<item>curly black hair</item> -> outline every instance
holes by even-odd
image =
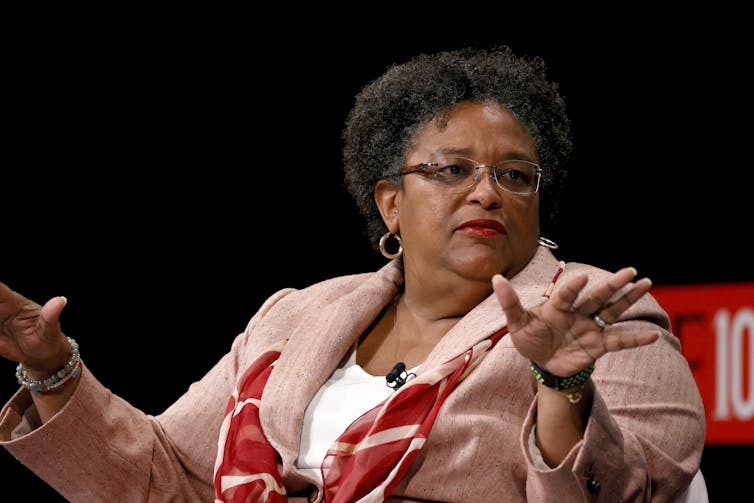
[[[397,179],[412,138],[420,127],[437,118],[442,119],[454,105],[464,101],[494,100],[508,109],[526,126],[534,139],[542,169],[540,212],[546,219],[554,219],[557,208],[557,197],[567,174],[564,165],[572,149],[570,121],[565,112],[565,104],[556,84],[547,80],[544,60],[538,57],[530,58],[515,55],[508,46],[500,46],[489,49],[465,48],[416,56],[404,63],[392,65],[383,75],[364,87],[358,95],[346,121],[342,136],[344,141],[343,155],[346,185],[367,223],[366,235],[376,249],[379,237],[387,231],[374,201],[375,183],[381,179]]]

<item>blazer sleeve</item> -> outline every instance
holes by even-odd
[[[199,381],[192,384],[184,395],[159,416],[147,415],[109,391],[84,366],[78,387],[65,407],[45,424],[15,439],[12,433],[22,421],[24,413],[33,403],[28,391],[20,389],[0,411],[0,444],[14,456],[67,499],[73,502],[114,501],[213,501],[212,480],[219,428],[237,375],[244,370],[257,349],[250,340],[255,326],[276,303],[292,290],[287,288],[270,297],[250,321],[245,331],[236,338],[229,352]]]
[[[681,353],[678,339],[671,333],[668,317],[651,295],[645,295],[643,299],[626,312],[619,321],[605,330],[620,331],[657,330],[661,334],[656,342],[647,346],[607,354],[597,360],[592,378],[595,385],[595,393],[584,437],[570,452],[560,465],[552,469],[540,469],[532,462],[527,443],[536,419],[536,399],[527,415],[521,437],[521,446],[528,463],[527,494],[529,501],[562,501],[563,495],[568,494],[567,501],[670,501],[688,485],[699,468],[705,437],[705,414],[700,394],[687,362]]]

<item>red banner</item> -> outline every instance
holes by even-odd
[[[754,444],[754,347],[754,283],[666,286],[653,286],[651,292],[670,316],[673,333],[680,338],[683,353],[687,359],[704,401],[707,423],[706,444]]]

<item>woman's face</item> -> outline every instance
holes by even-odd
[[[395,217],[404,250],[403,260],[407,270],[417,270],[421,273],[439,268],[464,278],[488,282],[492,275],[501,272],[510,278],[526,265],[536,250],[539,233],[538,206],[538,193],[523,195],[507,191],[496,184],[488,167],[477,170],[478,182],[469,188],[449,187],[421,173],[404,174],[402,187],[395,195]],[[523,125],[505,108],[494,102],[463,102],[451,109],[446,122],[432,121],[417,132],[407,153],[406,166],[432,162],[441,162],[455,156],[471,159],[478,165],[498,165],[509,160],[538,161],[534,140]],[[388,225],[394,233],[395,227]]]

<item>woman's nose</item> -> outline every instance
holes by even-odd
[[[501,190],[496,181],[494,168],[489,166],[479,166],[474,170],[473,182],[468,195],[468,201],[477,202],[484,207],[492,207],[499,206],[501,201]]]

